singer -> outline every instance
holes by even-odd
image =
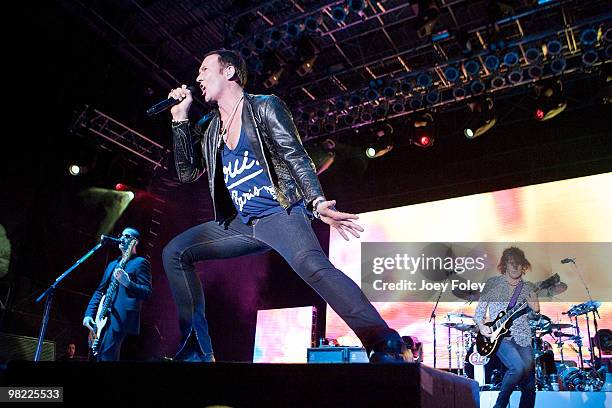
[[[184,183],[193,182],[206,171],[213,201],[215,220],[190,228],[170,241],[163,250],[164,266],[178,309],[182,342],[176,355],[175,360],[214,362],[214,355],[204,311],[204,295],[201,283],[195,272],[194,262],[235,257],[270,250],[276,250],[289,264],[345,321],[360,339],[370,355],[371,362],[405,362],[406,349],[401,337],[388,326],[355,283],[332,265],[320,246],[311,226],[312,216],[335,228],[347,241],[350,235],[358,237],[363,228],[354,222],[359,216],[335,210],[336,202],[325,197],[316,175],[313,163],[303,147],[296,127],[285,103],[275,95],[251,95],[244,91],[247,74],[245,62],[238,53],[227,50],[216,50],[205,56],[196,79],[205,100],[218,106],[206,119],[191,127],[188,114],[192,101],[191,91],[184,86],[172,90],[168,96],[181,102],[171,108],[175,161],[179,180]],[[193,146],[194,135],[200,141]]]
[[[147,259],[136,256],[136,247],[135,245],[124,268],[117,268],[118,258],[109,263],[106,268],[100,283],[89,302],[82,324],[94,333],[94,319],[101,300],[107,291],[111,281],[115,279],[120,283],[111,307],[110,322],[106,322],[106,329],[100,339],[99,353],[97,357],[97,361],[118,361],[120,357],[120,351],[122,343],[126,336],[130,334],[138,334],[140,327],[140,313],[143,301],[149,297],[152,291],[150,265]],[[139,240],[140,236],[139,232],[132,228],[126,228],[118,240],[118,247],[123,254],[128,247],[128,240],[134,239]]]

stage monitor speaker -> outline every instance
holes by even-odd
[[[0,332],[0,363],[17,360],[33,361],[36,350],[38,339],[33,337],[23,336]],[[55,347],[55,342],[49,341],[43,341],[41,356],[40,361],[54,361],[56,353]]]
[[[367,354],[364,348],[358,347],[325,347],[314,348],[307,348],[307,363],[368,363],[369,361]]]

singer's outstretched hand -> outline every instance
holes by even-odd
[[[184,120],[188,119],[188,112],[193,101],[193,98],[191,92],[187,87],[187,85],[183,85],[179,88],[176,88],[170,91],[168,98],[173,98],[182,101],[176,105],[171,108],[171,112],[173,120],[177,121]]]

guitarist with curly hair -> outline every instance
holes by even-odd
[[[531,264],[526,258],[524,253],[519,247],[511,247],[504,250],[497,268],[501,274],[487,280],[475,312],[474,320],[478,326],[481,335],[489,339],[493,339],[497,333],[494,325],[486,324],[486,315],[488,309],[489,316],[493,318],[503,312],[513,315],[504,327],[510,327],[506,335],[495,342],[497,356],[508,369],[503,379],[495,408],[505,408],[508,404],[512,392],[518,384],[521,391],[519,408],[534,408],[536,393],[535,384],[534,359],[532,347],[531,330],[529,324],[529,315],[534,313],[538,314],[540,309],[535,285],[522,279],[525,274],[531,268]],[[524,307],[517,313],[510,313],[525,302],[529,307]]]

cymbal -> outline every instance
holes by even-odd
[[[578,305],[576,305],[570,308],[567,313],[569,317],[577,316],[588,313],[597,309],[601,306],[602,302],[590,300]]]
[[[456,288],[452,290],[452,293],[459,298],[465,300],[472,302],[470,301],[476,301],[480,298],[481,292],[477,290],[461,290],[457,288]]]
[[[474,324],[457,323],[453,322],[443,322],[442,325],[446,327],[450,327],[460,331],[466,331],[471,330],[476,327]]]
[[[473,316],[462,313],[447,313],[447,316],[450,318],[454,317],[457,318],[464,318],[473,319]]]
[[[555,284],[546,289],[542,289],[539,293],[539,296],[546,297],[552,297],[560,294],[566,291],[568,287],[566,283],[562,282],[559,282]],[[542,282],[538,282],[539,285]]]
[[[565,323],[554,323],[549,326],[553,329],[558,329],[571,328],[575,326],[573,324]]]

